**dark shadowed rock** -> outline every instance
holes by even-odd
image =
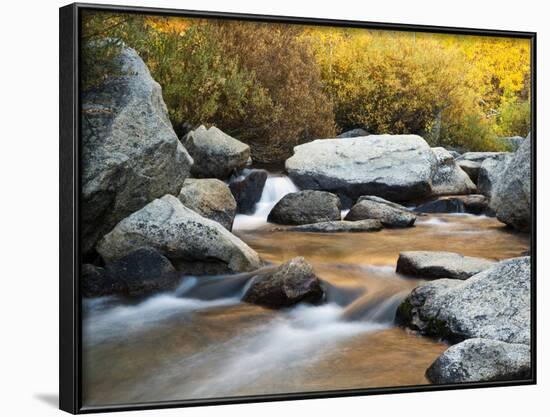
[[[471,194],[464,196],[451,196],[441,197],[417,206],[414,210],[415,212],[424,213],[463,213],[494,215],[489,206],[489,201],[487,197],[479,194]]]
[[[528,232],[531,228],[531,141],[529,135],[513,156],[502,172],[492,194],[491,201],[491,208],[495,211],[497,219],[506,224],[518,230]]]
[[[486,159],[491,158],[500,158],[509,153],[505,152],[466,152],[456,159],[456,163],[467,173],[475,184],[479,183],[478,182],[478,178],[481,165]]]
[[[483,214],[491,216],[494,216],[494,212],[492,210],[489,205],[489,200],[486,196],[479,194],[470,194],[472,195],[462,196],[460,198],[464,204],[465,210],[468,213],[480,215]]]
[[[408,275],[417,276],[430,279],[445,278],[459,279],[464,280],[476,274],[493,266],[495,263],[486,259],[473,257],[464,256],[457,253],[437,251],[407,251],[400,253],[398,258],[396,272]]]
[[[464,281],[453,279],[440,279],[419,285],[411,293],[399,306],[396,316],[396,321],[426,335],[442,337],[452,341],[458,341],[471,338],[486,338],[511,343],[530,344],[531,293],[530,284],[531,278],[530,257],[521,257],[502,261]]]
[[[82,249],[84,253],[89,252],[100,238],[115,226],[117,222],[145,205],[152,200],[167,194],[176,194],[187,176],[193,161],[174,133],[163,98],[160,85],[153,80],[145,64],[134,50],[124,47],[116,60],[123,75],[105,80],[102,85],[82,95],[82,205]]]
[[[461,199],[455,198],[443,197],[425,203],[418,206],[414,209],[415,212],[424,213],[464,213],[465,211],[464,203]]]
[[[503,154],[493,158],[486,158],[481,165],[479,170],[477,187],[479,192],[489,198],[492,198],[492,193],[497,183],[500,179],[507,165],[512,158],[512,154]]]
[[[273,223],[293,225],[307,224],[321,222],[338,220],[342,219],[340,210],[341,206],[339,198],[332,193],[320,191],[305,190],[285,195],[274,207],[268,215],[268,221]]]
[[[237,212],[242,213],[249,214],[253,212],[256,203],[260,200],[268,175],[267,171],[262,169],[245,169],[241,174],[231,179],[229,187],[237,203]]]
[[[178,196],[179,200],[188,208],[196,212],[202,216],[215,221],[219,223],[227,229],[231,231],[236,211],[237,204],[228,186],[223,182],[217,179],[186,179]]]
[[[478,179],[479,171],[481,164],[480,162],[467,160],[461,160],[457,158],[456,161],[457,165],[468,175],[474,184],[477,184]]]
[[[105,269],[106,276],[111,280],[119,283],[120,288],[119,292],[126,295],[135,296],[147,294],[157,291],[174,289],[179,283],[179,275],[170,261],[156,250],[152,248],[141,248],[132,252],[116,261],[107,265]]]
[[[383,227],[382,223],[378,220],[361,220],[357,221],[331,221],[315,223],[289,227],[284,229],[284,230],[288,231],[303,232],[324,233],[349,232],[372,232],[381,230]]]
[[[155,200],[118,223],[113,230],[103,237],[97,246],[97,250],[107,264],[113,262],[140,248],[147,247],[155,248],[172,262],[178,269],[190,274],[207,274],[250,271],[261,267],[261,262],[256,252],[217,222],[205,218],[183,205],[179,199],[169,194],[159,199]]]
[[[416,215],[406,208],[395,204],[374,196],[362,196],[357,204],[353,206],[344,219],[350,221],[373,219],[378,220],[386,227],[409,227],[413,226],[416,219]]]
[[[243,297],[243,301],[273,308],[278,308],[290,306],[300,302],[319,303],[324,300],[324,292],[319,279],[315,274],[312,266],[301,257],[296,257],[278,267],[275,271],[259,275],[254,278],[249,288]]]
[[[81,290],[83,297],[91,297],[102,296],[119,293],[123,292],[123,286],[120,281],[114,280],[107,276],[104,268],[95,266],[91,264],[83,264],[81,268]]]
[[[528,379],[531,375],[531,364],[530,349],[528,345],[507,343],[495,340],[478,338],[472,338],[452,346],[434,361],[426,372],[426,376],[434,384],[449,384],[469,382],[484,382]]]
[[[442,147],[431,148],[437,160],[437,166],[432,179],[432,191],[434,195],[467,194],[472,193],[476,191],[476,186],[472,181],[466,172],[464,172],[456,162],[452,154]]]
[[[249,146],[231,137],[215,127],[207,128],[201,125],[200,127],[188,133],[182,140],[186,148],[193,158],[194,162],[191,171],[194,176],[201,178],[212,178],[225,179],[229,178],[234,171],[245,167],[250,156],[250,150]]]
[[[136,296],[145,295],[159,291],[174,289],[179,284],[180,276],[168,259],[152,248],[141,248],[102,268],[89,264],[82,265],[82,290],[85,297],[112,295]]]
[[[293,156],[286,161],[286,170],[297,186],[303,189],[325,190],[348,196],[355,199],[362,195],[376,195],[392,201],[407,201],[428,196],[431,192],[431,179],[436,166],[436,159],[428,144],[421,137],[414,135],[371,135],[366,137],[350,138],[345,140],[337,139],[317,140],[295,147]]]
[[[367,136],[370,134],[365,130],[361,128],[356,128],[344,132],[338,135],[337,138],[351,138]]]

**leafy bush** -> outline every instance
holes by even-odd
[[[531,103],[528,101],[520,101],[514,100],[505,102],[499,107],[499,114],[497,119],[498,127],[498,134],[503,137],[520,135],[524,137],[531,131]]]
[[[471,150],[497,150],[503,148],[497,137],[527,134],[530,129],[530,51],[528,40],[335,28],[327,28],[218,20],[210,20],[87,12],[83,19],[83,88],[94,88],[108,76],[118,76],[112,64],[122,41],[137,50],[150,69],[153,77],[161,84],[171,120],[177,133],[182,135],[189,126],[214,125],[250,145],[255,161],[279,162],[291,155],[294,145],[317,138],[332,137],[340,131],[361,127],[373,133],[413,133],[421,135],[433,146],[443,145],[460,147]]]

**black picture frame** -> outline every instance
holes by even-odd
[[[537,132],[536,123],[537,90],[536,51],[537,33],[531,32],[462,28],[435,26],[279,16],[156,8],[75,3],[59,8],[60,88],[59,116],[60,138],[60,202],[59,315],[59,408],[73,414],[100,412],[136,410],[258,402],[417,392],[536,384],[536,355],[537,351],[536,324],[536,272],[537,268],[536,243],[536,157]],[[248,21],[362,28],[422,32],[520,38],[529,39],[531,44],[531,119],[532,133],[531,175],[532,203],[531,264],[531,353],[532,374],[529,379],[494,382],[465,383],[446,385],[424,385],[327,391],[174,401],[141,403],[87,407],[82,405],[81,384],[81,297],[79,282],[81,260],[79,244],[80,216],[80,171],[79,120],[80,108],[79,91],[80,57],[79,53],[80,19],[82,10],[106,11],[143,14],[242,20]]]

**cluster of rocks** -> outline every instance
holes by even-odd
[[[124,47],[116,59],[125,75],[107,80],[99,87],[84,95],[82,109],[83,212],[82,217],[82,248],[85,258],[93,261],[83,265],[81,271],[81,288],[84,296],[115,294],[134,296],[172,289],[177,286],[182,275],[204,275],[261,271],[263,263],[257,253],[231,232],[236,212],[249,212],[260,198],[267,175],[267,171],[246,169],[250,162],[250,148],[215,127],[200,126],[188,132],[180,142],[172,128],[159,84],[153,80],[146,66],[134,50]],[[301,301],[320,301],[323,293],[318,280],[314,281],[311,266],[302,259],[292,261],[271,275],[263,273],[247,293],[246,300],[272,306],[282,306]],[[286,296],[286,300],[276,291],[279,285]]]
[[[309,232],[365,232],[378,231],[384,227],[393,228],[412,227],[417,219],[415,213],[403,206],[375,196],[361,196],[342,220],[342,206],[340,198],[335,194],[325,191],[305,190],[288,194],[281,199],[273,208],[268,216],[268,221],[279,224],[292,226],[282,230]]]
[[[159,84],[153,80],[145,64],[133,49],[123,47],[115,62],[122,68],[122,76],[106,80],[103,85],[88,92],[82,97],[82,249],[85,259],[93,259],[95,264],[84,264],[81,272],[83,294],[87,296],[111,294],[136,295],[175,287],[182,273],[240,272],[258,269],[262,264],[258,254],[230,232],[238,205],[229,187],[224,182],[232,173],[245,167],[250,156],[250,148],[213,127],[206,129],[203,125],[186,135],[183,145],[172,128]],[[189,178],[191,174],[202,179]]]
[[[286,160],[285,167],[291,179],[302,189],[330,192],[339,196],[342,202],[349,208],[363,196],[377,196],[393,202],[423,202],[416,211],[425,213],[442,212],[464,212],[496,216],[502,222],[520,231],[529,231],[531,222],[530,192],[531,142],[530,135],[525,139],[512,141],[519,146],[515,153],[505,152],[467,152],[462,154],[439,147],[431,148],[422,137],[414,135],[370,135],[358,136],[350,132],[340,138],[315,140],[295,147],[293,156]]]
[[[497,262],[445,252],[405,252],[400,254],[397,266],[398,272],[431,280],[417,286],[398,308],[395,319],[398,323],[424,335],[442,338],[454,344],[428,368],[426,375],[434,383],[476,382],[528,378],[531,372],[530,339],[531,294],[530,287],[531,276],[530,257],[520,257]]]
[[[257,253],[231,231],[236,213],[251,213],[260,198],[268,175],[265,170],[250,169],[250,147],[214,127],[199,126],[179,140],[172,129],[160,88],[134,50],[124,47],[116,59],[123,73],[82,96],[82,249],[85,259],[95,259],[80,268],[83,296],[117,294],[136,296],[176,288],[182,275],[200,275],[250,273],[251,279],[241,300],[272,308],[282,308],[302,302],[319,304],[326,299],[326,286],[306,260],[300,257],[267,269]],[[285,165],[290,178],[303,190],[284,196],[269,213],[268,221],[288,226],[285,230],[308,232],[371,232],[387,227],[412,227],[419,213],[456,211],[495,215],[502,222],[524,232],[531,229],[531,139],[508,138],[516,153],[466,153],[458,156],[442,148],[432,148],[417,135],[371,135],[358,128],[334,139],[318,140],[297,146]],[[425,335],[445,338],[454,344],[429,367],[427,377],[437,383],[503,380],[530,376],[530,257],[521,257],[498,262],[445,252],[401,252],[396,271],[430,280],[416,287],[397,309],[396,321]],[[438,197],[412,210],[398,203]],[[350,209],[342,219],[343,206]]]

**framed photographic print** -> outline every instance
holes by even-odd
[[[60,409],[76,413],[530,384],[536,382],[535,261],[536,33],[81,4],[60,8]]]

